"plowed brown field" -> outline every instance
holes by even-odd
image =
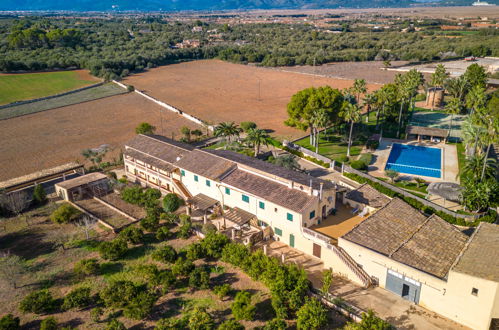
[[[354,81],[350,80],[321,77],[244,65],[234,64],[216,60],[202,60],[166,66],[153,69],[146,72],[128,77],[124,82],[132,85],[157,99],[172,105],[190,114],[214,124],[224,121],[234,121],[238,123],[244,121],[254,121],[262,128],[274,130],[273,134],[282,138],[290,138],[302,136],[304,132],[286,126],[282,123],[287,117],[286,106],[293,94],[300,90],[313,86],[319,86],[328,85],[334,88],[343,89],[351,86]],[[375,84],[368,84],[369,89],[373,90],[382,86]]]
[[[179,129],[183,126],[187,126],[193,129],[201,127],[177,115],[134,93],[106,98],[24,116],[0,121],[0,180],[11,178],[78,159],[82,161],[81,150],[88,148],[95,148],[103,144],[109,144],[113,149],[104,160],[106,161],[118,156],[123,144],[135,135],[135,127],[141,122],[148,122],[157,127],[157,133],[170,137],[174,132],[176,139],[180,137]],[[160,110],[163,118],[161,121]]]

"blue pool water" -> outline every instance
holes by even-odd
[[[402,173],[425,176],[439,178],[441,177],[441,149],[434,148],[399,144],[394,143],[384,170],[390,169]]]

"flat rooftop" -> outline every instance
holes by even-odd
[[[358,224],[365,220],[368,216],[362,217],[352,213],[352,208],[347,205],[340,205],[337,210],[335,215],[330,215],[324,220],[322,220],[320,224],[309,227],[313,230],[332,238],[337,240],[337,239],[345,234],[355,227]]]
[[[56,186],[60,187],[64,189],[70,189],[83,185],[95,182],[100,180],[107,179],[107,177],[105,174],[98,172],[95,172],[80,176],[73,179],[67,180],[56,184]]]

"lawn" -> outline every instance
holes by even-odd
[[[0,75],[0,105],[25,100],[33,99],[52,95],[68,91],[96,83],[98,80],[87,74],[81,71],[63,71],[59,72],[37,73]]]
[[[319,141],[319,154],[329,158],[336,161],[341,161],[341,156],[346,156],[347,152],[347,144],[341,136],[329,134],[328,132],[327,135],[321,134]],[[362,149],[362,142],[354,141],[350,151],[351,156],[358,156]],[[295,143],[303,147],[315,152],[315,148],[310,145],[308,136],[296,142]]]

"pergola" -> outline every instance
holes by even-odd
[[[239,208],[236,207],[224,212],[224,216],[225,218],[239,226],[242,226],[250,222],[256,216],[251,213],[243,210]]]
[[[430,136],[431,140],[433,137],[437,137],[445,139],[448,137],[449,133],[450,132],[446,129],[437,128],[433,127],[415,126],[410,125],[408,126],[407,127],[407,135],[417,135],[418,139],[418,141],[421,141],[421,136]]]
[[[206,212],[220,202],[217,201],[217,200],[203,194],[199,194],[187,199],[186,203],[187,205],[187,215],[191,215],[192,208],[193,209],[199,210],[203,212],[204,212],[204,220],[206,223]]]
[[[455,202],[459,202],[461,193],[463,188],[459,184],[450,182],[433,182],[428,185],[427,190],[429,194],[434,195],[440,196],[445,200],[447,200]]]

